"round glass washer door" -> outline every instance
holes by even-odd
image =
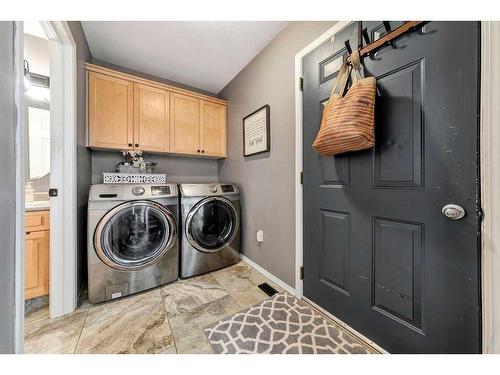
[[[175,238],[177,230],[173,215],[166,207],[158,203],[150,201],[134,201],[124,203],[110,210],[100,221],[95,232],[94,243],[97,254],[103,262],[114,269],[123,270],[138,270],[152,265],[165,255],[175,242]]]
[[[235,238],[239,225],[239,218],[235,207],[230,201],[222,197],[210,197],[199,202],[192,208],[187,217],[186,222],[186,236],[190,244],[197,249],[203,252],[210,253],[218,252],[229,244]]]

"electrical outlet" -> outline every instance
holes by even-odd
[[[264,232],[262,230],[258,230],[256,234],[257,240],[260,244],[261,243],[264,241]]]

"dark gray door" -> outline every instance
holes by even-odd
[[[311,147],[319,127],[323,103],[329,96],[339,57],[345,53],[344,41],[349,40],[354,49],[358,44],[358,22],[304,57],[304,116],[303,120],[304,202],[304,295],[390,352],[421,353],[477,353],[481,350],[479,274],[480,270],[478,187],[479,25],[474,22],[432,22],[426,24],[422,33],[414,33],[399,40],[396,48],[386,47],[378,53],[375,60],[364,58],[365,74],[376,77],[380,94],[376,102],[376,144],[373,149],[334,157],[321,157]],[[467,211],[462,220],[450,220],[441,213],[442,207],[450,203],[458,204]],[[382,22],[362,22],[373,38],[383,34]]]

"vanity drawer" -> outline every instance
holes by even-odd
[[[50,225],[49,211],[34,211],[25,213],[25,232],[37,231],[48,230]]]

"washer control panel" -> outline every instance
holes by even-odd
[[[221,185],[221,189],[223,193],[235,192],[234,191],[234,186],[232,185]]]
[[[151,186],[151,192],[152,196],[157,196],[170,195],[171,193],[170,186]]]

